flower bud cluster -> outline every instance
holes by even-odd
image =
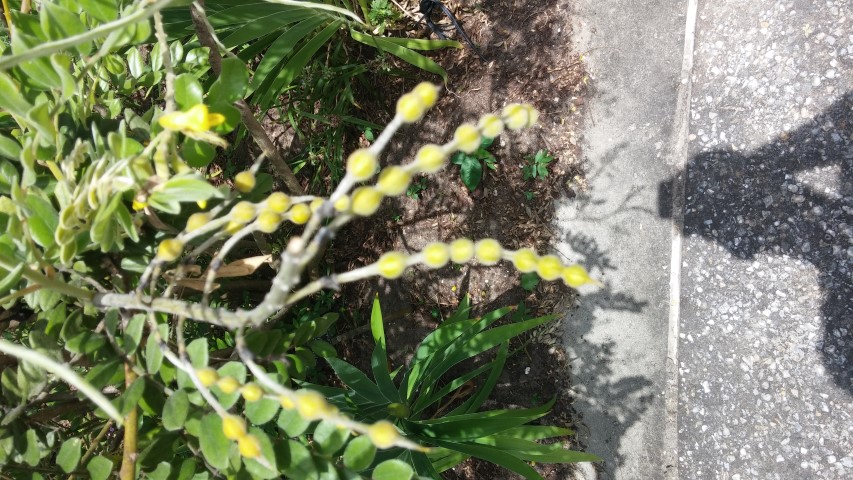
[[[419,252],[410,255],[404,252],[396,251],[387,252],[381,256],[377,262],[368,268],[374,274],[387,279],[399,278],[407,268],[416,264],[423,264],[430,268],[441,268],[449,262],[464,264],[474,260],[483,265],[493,265],[503,260],[511,262],[520,273],[536,272],[543,280],[550,281],[562,279],[566,285],[576,288],[589,284],[600,285],[598,281],[590,277],[585,268],[576,264],[565,265],[556,255],[538,255],[531,249],[508,250],[502,247],[498,241],[488,238],[474,242],[465,238],[455,240],[450,243],[434,242],[427,245]]]

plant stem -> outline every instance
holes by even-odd
[[[88,460],[92,455],[97,446],[112,426],[113,424],[112,419],[105,424],[99,432],[97,436],[92,441],[89,446],[87,450],[82,457],[79,463],[81,469],[83,468]],[[67,480],[75,480],[76,476],[72,473]]]
[[[78,45],[94,40],[111,32],[120,29],[137,22],[148,19],[156,12],[168,6],[175,0],[159,0],[148,8],[143,8],[129,15],[101,25],[95,28],[74,36],[40,44],[17,55],[11,55],[0,60],[0,71],[4,71],[24,62],[40,57],[47,56],[58,51],[67,50]]]
[[[138,410],[135,405],[130,411],[125,418],[124,427],[124,439],[123,458],[119,476],[121,480],[135,480],[136,460],[138,456],[137,448]],[[125,383],[127,389],[136,380],[137,376],[132,367],[131,361],[125,361]]]

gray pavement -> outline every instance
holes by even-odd
[[[578,49],[589,51],[589,67],[595,89],[584,143],[591,188],[579,201],[568,201],[557,209],[566,240],[556,247],[585,263],[608,283],[606,291],[583,298],[579,311],[569,319],[566,346],[572,356],[582,439],[590,451],[606,458],[597,476],[608,478],[836,479],[853,478],[853,7],[849,0],[699,1],[694,34],[687,13],[691,2],[600,1],[579,3]],[[696,43],[682,56],[684,41]]]

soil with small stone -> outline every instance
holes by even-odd
[[[577,144],[585,94],[585,78],[581,54],[571,46],[571,4],[567,1],[486,0],[478,3],[445,1],[488,60],[482,63],[470,48],[448,49],[429,55],[448,71],[449,79],[439,101],[422,122],[402,128],[381,160],[383,165],[410,161],[417,148],[425,142],[443,143],[450,139],[456,126],[514,102],[532,103],[541,112],[538,126],[528,131],[503,133],[489,149],[498,160],[496,170],[486,170],[481,185],[471,193],[460,179],[458,166],[451,165],[439,174],[414,179],[426,187],[415,198],[404,196],[387,200],[376,216],[354,222],[340,232],[328,250],[320,270],[344,271],[374,262],[382,253],[391,250],[417,251],[431,241],[450,241],[456,238],[495,238],[508,248],[530,247],[541,253],[550,251],[554,198],[570,198],[584,186]],[[531,292],[520,288],[520,275],[509,265],[489,266],[446,267],[435,271],[417,269],[394,281],[381,280],[347,285],[339,295],[350,312],[337,325],[345,340],[336,345],[341,355],[364,369],[374,345],[365,324],[374,295],[379,294],[386,324],[392,364],[395,368],[407,360],[419,342],[453,311],[466,294],[470,295],[477,314],[524,302],[533,315],[565,312],[574,307],[575,293],[560,282],[542,282]],[[539,421],[544,424],[573,428],[569,371],[562,349],[562,335],[559,323],[552,323],[520,340],[531,340],[523,350],[510,358],[493,394],[483,408],[533,407],[556,397],[553,412]],[[383,92],[382,101],[363,105],[365,119],[381,124],[391,119],[395,99],[414,85],[415,81],[376,75],[374,88]],[[443,474],[446,479],[518,478],[505,469],[473,458]],[[555,157],[545,178],[525,181],[521,166],[541,148]],[[534,465],[546,479],[569,478],[570,466]],[[426,38],[427,30],[410,19],[409,30],[392,34]],[[410,10],[412,18],[421,18],[414,0],[396,2]],[[417,80],[428,78],[429,74],[409,69]],[[581,448],[564,438],[572,448]]]

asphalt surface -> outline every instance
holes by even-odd
[[[596,475],[602,478],[853,479],[853,7],[848,0],[819,0],[637,2],[602,0],[578,4],[577,49],[586,52],[596,94],[591,100],[585,148],[590,187],[581,201],[568,201],[558,208],[566,242],[557,246],[588,265],[609,284],[606,291],[583,298],[579,312],[567,321],[566,347],[575,358],[572,370],[586,449],[605,458]],[[695,17],[688,15],[689,5],[699,6]]]

